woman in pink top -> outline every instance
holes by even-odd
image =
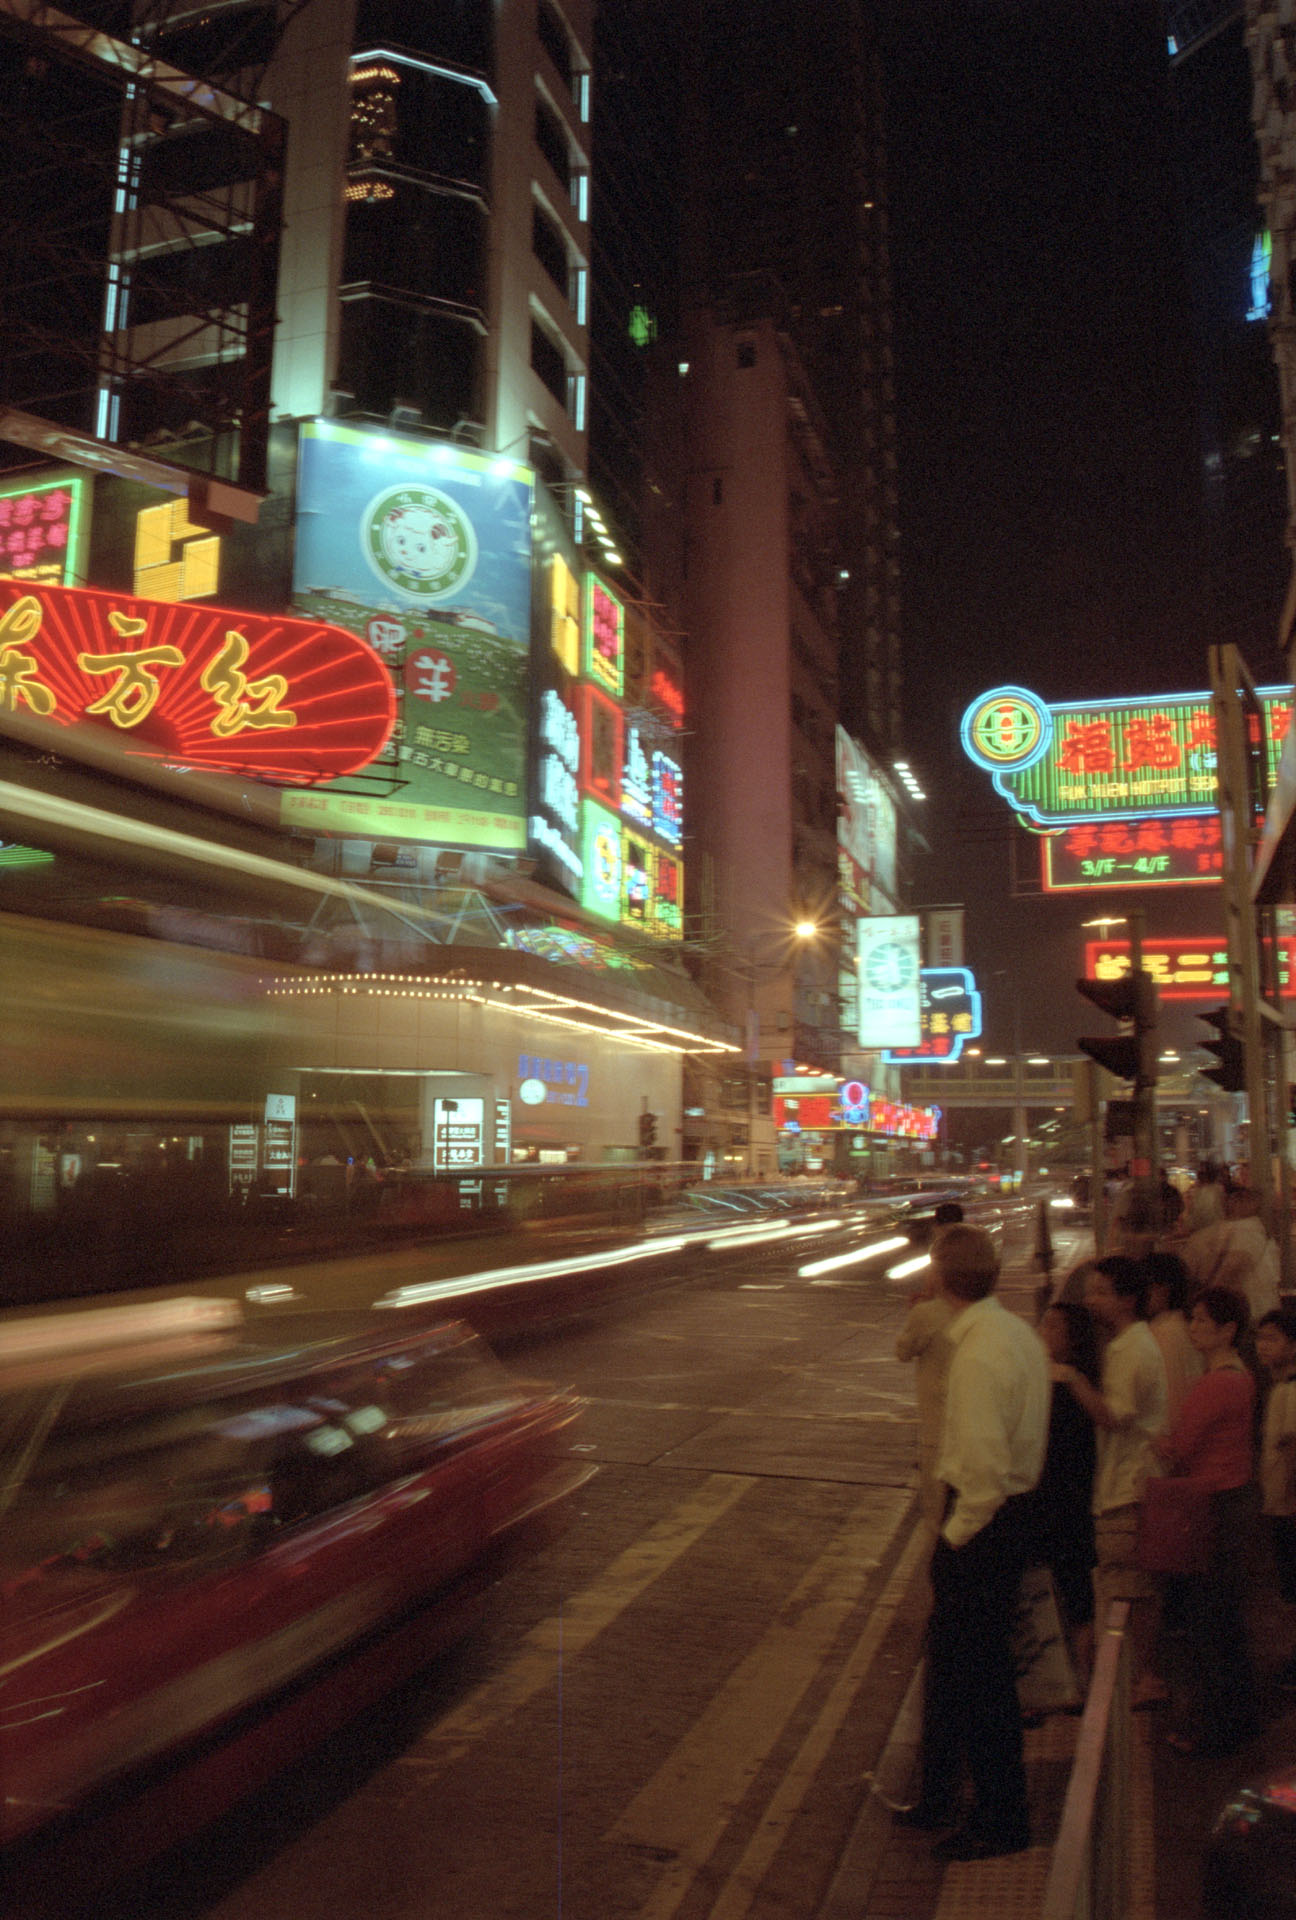
[[[1197,1479],[1210,1490],[1211,1551],[1208,1572],[1185,1580],[1186,1619],[1192,1654],[1191,1667],[1198,1691],[1195,1728],[1168,1734],[1167,1740],[1182,1751],[1229,1754],[1259,1729],[1254,1678],[1242,1614],[1246,1531],[1251,1520],[1256,1382],[1237,1351],[1248,1324],[1247,1300],[1233,1288],[1212,1285],[1197,1298],[1189,1323],[1189,1337],[1205,1363],[1205,1372],[1188,1389],[1172,1429],[1153,1445],[1170,1471]]]

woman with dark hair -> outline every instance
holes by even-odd
[[[1196,1725],[1167,1734],[1168,1742],[1184,1752],[1230,1754],[1259,1728],[1254,1679],[1242,1611],[1246,1555],[1240,1550],[1251,1515],[1256,1385],[1238,1350],[1249,1326],[1246,1297],[1233,1288],[1209,1285],[1196,1299],[1189,1324],[1190,1339],[1204,1360],[1205,1372],[1188,1390],[1173,1429],[1154,1445],[1169,1471],[1192,1477],[1210,1491],[1208,1571],[1185,1578],[1185,1622],[1189,1635]]]
[[[1147,1311],[1149,1328],[1158,1344],[1165,1365],[1167,1384],[1167,1426],[1173,1428],[1190,1385],[1203,1374],[1204,1364],[1188,1333],[1188,1307],[1192,1284],[1186,1264],[1175,1253],[1158,1251],[1148,1254],[1142,1262],[1147,1281]]]
[[[1040,1480],[1031,1498],[1030,1516],[1033,1563],[1046,1565],[1051,1573],[1077,1666],[1086,1665],[1093,1637],[1095,1540],[1092,1501],[1097,1446],[1092,1419],[1071,1390],[1070,1377],[1077,1372],[1096,1390],[1101,1376],[1097,1332],[1092,1316],[1084,1306],[1058,1301],[1045,1310],[1039,1333],[1049,1356],[1052,1385],[1047,1446]]]

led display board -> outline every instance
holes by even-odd
[[[38,584],[67,586],[85,578],[84,560],[91,479],[84,473],[59,474],[0,485],[0,577]]]
[[[964,713],[961,729],[963,748],[976,764],[991,773],[995,787],[1029,826],[1047,828],[1094,822],[1209,813],[1218,809],[1214,721],[1210,694],[1202,693],[1049,706],[1024,689],[1006,686],[980,696]],[[1258,689],[1266,724],[1271,779],[1290,723],[1293,691],[1289,686]]]
[[[921,1043],[920,924],[918,915],[888,915],[862,918],[857,921],[857,1010],[859,1043],[864,1048],[916,1047]]]
[[[532,841],[549,852],[563,870],[569,882],[579,883],[584,873],[580,849],[580,798],[579,794],[580,738],[577,718],[557,688],[547,688],[541,696],[538,726],[538,781],[537,810],[530,827]]]
[[[884,1051],[883,1059],[889,1063],[922,1062],[952,1064],[960,1058],[965,1044],[982,1034],[982,999],[970,970],[962,967],[921,968],[920,977],[921,1005],[921,1040],[915,1047],[897,1047]]]
[[[293,594],[296,606],[355,633],[388,663],[399,693],[394,764],[373,768],[370,779],[283,798],[283,818],[310,828],[408,838],[467,848],[521,849],[526,841],[526,745],[533,479],[530,468],[450,444],[319,420],[301,427]]]
[[[620,598],[592,573],[587,573],[585,584],[585,612],[582,672],[608,693],[620,699],[624,686],[625,610]]]
[[[582,802],[582,833],[581,848],[583,867],[581,903],[589,911],[605,919],[616,921],[622,917],[621,830],[618,818],[594,801],[586,797]]]
[[[85,719],[115,730],[128,751],[194,767],[242,771],[279,782],[310,782],[363,767],[381,750],[393,727],[394,701],[390,678],[368,645],[342,629],[314,621],[139,599],[132,595],[0,579],[0,707],[68,725]]]
[[[1227,944],[1223,936],[1143,939],[1141,943],[1142,967],[1153,977],[1161,1001],[1218,1001],[1229,996],[1229,968]],[[1118,940],[1086,942],[1085,953],[1086,977],[1108,981],[1119,979],[1130,971],[1129,943]],[[1296,939],[1281,936],[1278,943],[1278,977],[1280,992],[1289,997],[1296,993]]]
[[[680,847],[683,837],[683,773],[678,761],[660,751],[654,751],[652,758],[651,778],[652,788],[652,823],[654,832],[670,846]]]
[[[1045,891],[1076,891],[1167,884],[1216,884],[1223,872],[1222,836],[1218,813],[1126,822],[1090,823],[1040,837],[1042,880]]]
[[[580,669],[580,582],[561,554],[555,552],[549,563],[550,621],[550,647],[555,658],[568,675],[575,677]]]

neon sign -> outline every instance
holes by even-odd
[[[922,968],[920,974],[921,1014],[921,1040],[917,1046],[892,1048],[882,1054],[885,1061],[899,1064],[916,1061],[955,1063],[961,1056],[964,1045],[982,1033],[982,999],[970,970],[960,967]]]
[[[357,770],[373,761],[392,731],[396,704],[389,674],[363,639],[319,622],[140,599],[133,596],[0,579],[0,709],[28,712],[65,726],[86,718],[115,728],[131,751],[196,767],[236,769],[284,783],[301,783]]]
[[[566,671],[574,677],[578,672],[580,636],[579,609],[580,600],[578,580],[561,555],[555,553],[550,564],[550,642],[553,653]]]
[[[679,670],[669,670],[659,661],[652,671],[649,690],[651,697],[664,712],[672,727],[679,729],[683,723],[685,706]]]
[[[1215,1001],[1229,994],[1229,960],[1226,940],[1218,936],[1195,939],[1185,936],[1141,940],[1141,965],[1153,978],[1162,1001]],[[1131,968],[1127,941],[1111,940],[1085,943],[1086,977],[1108,981],[1123,978]],[[1296,939],[1281,937],[1278,943],[1278,981],[1281,994],[1290,997],[1296,993]]]
[[[665,852],[655,855],[655,881],[652,916],[654,929],[661,937],[679,939],[683,933],[683,870],[680,862]]]
[[[594,686],[582,685],[576,690],[581,738],[581,783],[583,790],[613,808],[620,806],[623,760],[623,716],[620,708]]]
[[[649,847],[637,837],[627,833],[623,835],[622,854],[622,901],[621,918],[629,924],[645,928],[649,923],[653,896],[652,873],[652,853]]]
[[[1210,694],[1200,693],[1048,706],[1023,688],[1004,686],[977,698],[962,716],[961,739],[968,757],[992,775],[994,786],[1031,828],[1068,827],[1082,823],[1208,813],[1218,810],[1214,716]],[[1264,715],[1271,777],[1291,720],[1292,688],[1271,687],[1257,690]]]
[[[584,674],[614,696],[621,697],[624,683],[625,610],[622,602],[591,573],[586,578],[586,598],[583,667]]]
[[[539,816],[532,819],[532,838],[549,850],[576,881],[582,877],[583,867],[576,845],[579,837],[580,807],[578,780],[580,757],[580,734],[576,718],[555,688],[545,689],[540,704],[538,790]]]
[[[1088,890],[1166,884],[1216,884],[1223,872],[1222,832],[1218,815],[1195,815],[1166,820],[1118,821],[1078,826],[1041,837],[1042,884],[1046,891]]]
[[[624,815],[644,826],[652,824],[652,800],[650,792],[650,773],[648,757],[639,726],[631,725],[625,729],[625,754],[621,785],[621,810]]]
[[[29,482],[0,489],[0,576],[33,583],[67,585],[79,575],[87,480],[84,475],[70,475],[35,484]]]

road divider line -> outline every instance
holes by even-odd
[[[605,1836],[611,1841],[651,1847],[675,1859],[640,1920],[667,1920],[686,1895],[830,1653],[909,1508],[911,1492],[897,1489],[880,1502],[876,1489],[852,1513],[784,1601],[779,1616],[704,1709],[689,1732]]]
[[[614,1560],[600,1576],[576,1594],[564,1599],[562,1613],[549,1615],[527,1635],[517,1655],[503,1670],[478,1686],[438,1721],[400,1763],[437,1773],[456,1763],[486,1734],[558,1680],[560,1659],[567,1665],[682,1556],[758,1481],[760,1476],[713,1473],[695,1491]]]

